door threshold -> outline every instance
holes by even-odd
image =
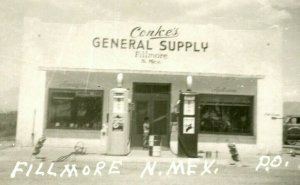
[[[142,147],[132,147],[129,149],[134,150],[146,150],[144,151],[150,150],[148,149],[150,148],[146,149]],[[170,149],[170,147],[165,146],[161,146],[161,151],[169,151]]]

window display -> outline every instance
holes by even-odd
[[[71,90],[53,89],[49,90],[48,115],[48,119],[47,128],[52,129],[91,129],[100,130],[102,126],[102,113],[103,95],[103,91],[87,90]]]
[[[238,97],[227,95],[205,95],[200,98],[200,104],[198,107],[198,111],[200,124],[200,133],[211,133],[230,134],[253,135],[253,126],[252,119],[253,115],[252,110],[253,109],[252,102],[252,97],[248,96],[241,97],[243,96]]]

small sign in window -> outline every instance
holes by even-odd
[[[185,96],[184,99],[184,105],[183,109],[184,107],[183,113],[184,111],[184,115],[194,115],[195,113],[195,96]]]
[[[194,134],[195,132],[195,118],[193,117],[184,117],[183,122],[183,134]]]

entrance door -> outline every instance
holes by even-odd
[[[131,135],[131,146],[136,147],[141,147],[143,143],[143,124],[145,117],[148,117],[150,122],[151,128],[151,134],[156,135],[161,135],[162,139],[162,146],[168,146],[169,142],[169,129],[170,95],[170,84],[152,84],[138,83],[134,83],[133,94],[133,100],[135,107],[133,114],[132,120]]]

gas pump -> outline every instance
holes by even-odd
[[[129,112],[129,90],[122,88],[123,78],[123,74],[118,74],[117,80],[118,82],[118,87],[111,89],[110,93],[109,104],[109,122],[108,127],[107,150],[107,155],[127,155],[130,151],[130,146],[129,133],[130,127],[129,122],[130,124],[129,117],[130,119]]]
[[[192,76],[188,76],[187,79],[187,87],[188,85],[187,91],[183,92],[181,92],[179,97],[180,99],[179,107],[178,128],[178,156],[185,157],[197,157],[198,129],[198,120],[196,112],[196,108],[197,104],[196,102],[197,98],[196,97],[197,93],[191,91],[192,80]]]

